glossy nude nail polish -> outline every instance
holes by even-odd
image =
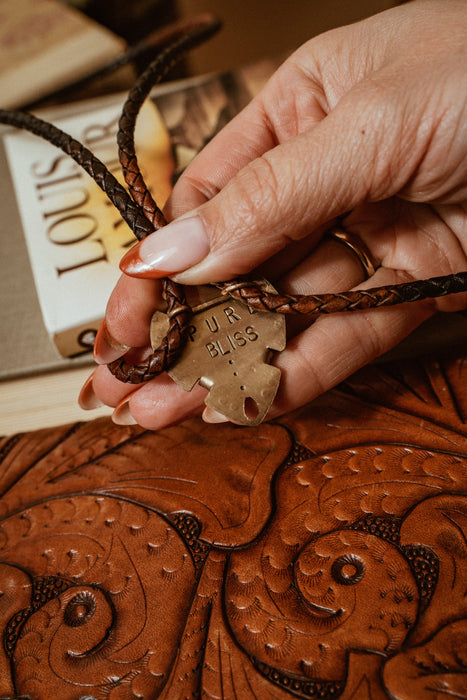
[[[228,422],[228,419],[222,414],[218,412],[207,406],[202,413],[202,418],[204,422],[214,424],[219,423],[223,423]]]
[[[130,349],[130,346],[122,344],[115,340],[109,333],[105,319],[99,327],[94,343],[93,352],[94,360],[99,364],[106,364],[118,358]]]
[[[117,425],[127,426],[132,425],[136,425],[137,421],[132,417],[129,405],[130,396],[128,396],[118,404],[113,412],[112,417],[112,421]]]
[[[84,410],[92,410],[104,406],[103,402],[98,398],[94,391],[93,385],[94,371],[86,380],[81,389],[80,393],[78,397],[78,403],[80,407]]]
[[[147,237],[137,245],[130,249],[120,262],[120,268],[124,273],[134,277],[151,278],[158,278],[186,270],[203,260],[209,252],[209,243],[202,220],[198,216],[179,219]]]

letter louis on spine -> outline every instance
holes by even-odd
[[[104,315],[108,298],[120,275],[118,264],[122,256],[135,240],[133,233],[96,183],[68,156],[49,143],[27,133],[11,129],[2,136],[7,164],[16,195],[16,202],[26,242],[44,324],[61,355],[72,356],[89,350],[95,333]],[[71,106],[58,109],[56,118],[51,117],[55,124],[81,141],[123,181],[116,140],[123,96],[118,95],[93,102],[85,109]],[[172,163],[168,134],[153,102],[148,101],[142,110],[140,128],[146,129],[148,121],[155,138],[144,144],[138,139],[142,165],[155,162],[163,157],[157,150],[160,134],[164,131],[168,157]],[[168,179],[167,193],[171,190]]]

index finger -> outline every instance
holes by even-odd
[[[246,165],[281,143],[303,131],[324,117],[323,102],[323,93],[317,82],[309,77],[310,67],[307,75],[296,68],[289,59],[278,68],[257,96],[212,139],[195,158],[179,179],[163,210],[169,220],[178,218],[212,198]]]
[[[118,358],[131,347],[144,347],[150,345],[149,331],[151,318],[155,310],[162,305],[161,285],[158,280],[139,280],[123,274],[119,279],[109,299],[106,310],[105,319],[99,329],[94,346],[94,359],[100,364],[106,364]]]

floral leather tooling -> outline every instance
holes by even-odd
[[[3,643],[0,655],[0,698],[79,700],[206,697],[239,698],[409,699],[434,700],[443,697],[464,697],[467,690],[467,566],[467,362],[463,359],[370,367],[306,407],[275,422],[252,428],[191,421],[153,434],[138,427],[118,427],[106,419],[4,438],[1,448],[0,615]]]

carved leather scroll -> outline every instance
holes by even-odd
[[[388,698],[430,700],[467,697],[467,363],[459,359],[365,369],[343,386],[282,420],[252,428],[207,425],[195,420],[157,433],[112,425],[107,419],[5,438],[0,444],[0,617],[2,644],[0,651],[0,699],[102,700],[203,698],[384,700]]]

